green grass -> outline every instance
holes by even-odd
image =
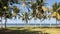
[[[10,28],[8,28],[8,29],[4,31],[4,29],[0,29],[0,33],[3,34],[45,34],[47,33],[43,33],[42,31],[31,31],[36,28],[33,28],[35,27],[24,29],[26,28],[20,27],[21,28],[12,27]],[[49,34],[48,32],[47,34]]]

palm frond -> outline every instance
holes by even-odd
[[[58,7],[57,2],[55,2],[52,7],[53,7],[53,11],[57,11],[56,10]]]

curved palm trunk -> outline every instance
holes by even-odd
[[[28,21],[26,18],[26,25],[28,28],[28,23],[27,25]]]
[[[26,18],[25,23],[25,28],[26,30],[28,26],[27,22],[28,24],[28,20]]]
[[[16,26],[18,29],[18,23],[16,21]],[[14,19],[14,20],[17,19],[17,14]]]
[[[52,27],[52,25],[51,22],[50,22],[50,27]],[[50,18],[49,18],[50,19]],[[50,20],[49,20],[50,21]]]
[[[0,21],[1,23],[1,28],[3,28],[2,23],[2,16]]]
[[[5,18],[5,29],[7,29],[7,24],[6,24],[7,22],[7,18]]]
[[[2,29],[2,18],[1,17],[3,16],[0,17],[1,19],[0,18],[1,25],[0,23]]]
[[[51,18],[49,14],[48,17],[49,15],[48,19],[50,23],[50,27],[52,27],[52,25],[50,21]]]
[[[34,20],[35,24],[35,28],[36,26],[36,20]]]
[[[16,24],[15,28],[16,27],[17,29],[17,24],[18,26],[17,22],[15,22]]]
[[[40,29],[41,27],[41,19],[40,21]]]
[[[58,24],[57,23],[57,18],[56,21],[56,28]]]
[[[57,17],[56,19],[56,28],[57,26]],[[58,16],[57,13],[56,16]]]
[[[28,28],[29,26],[30,28],[30,24],[29,24],[31,21],[32,20],[28,20]]]

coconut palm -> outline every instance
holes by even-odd
[[[53,7],[53,12],[56,12],[56,17],[55,15],[56,19],[58,15],[57,16],[58,12],[57,10],[59,7],[57,3],[58,2],[55,2],[52,7]],[[57,25],[57,18],[56,20],[56,27]]]
[[[33,11],[32,14],[33,19],[34,17],[34,22],[35,22],[37,17],[36,14],[36,8],[37,4],[35,3],[30,5],[33,5],[31,7]]]
[[[58,14],[58,20],[60,20],[59,16],[60,18],[60,1],[58,4],[58,10],[57,8]]]
[[[2,4],[1,0],[0,1],[0,13],[1,21],[0,19],[1,25],[2,28]]]
[[[18,14],[20,17],[19,13],[20,12],[19,7],[18,9],[15,5],[13,8],[13,14],[14,12],[13,16],[15,17],[15,20]]]
[[[19,20],[20,18],[21,17],[19,13],[20,13],[19,7],[18,9],[15,5],[13,8],[13,18],[14,16],[16,20],[17,16]],[[16,22],[16,27],[18,25]]]
[[[5,19],[5,30],[7,27],[7,19],[12,19],[12,16],[14,16],[12,13],[10,8],[12,7],[9,7],[9,5],[8,0],[2,0],[4,1],[1,0],[1,10],[2,8],[1,13],[2,17],[6,18]],[[14,9],[14,13],[18,15],[20,14],[18,14],[19,12],[18,13],[19,10],[19,9],[15,7]],[[15,16],[16,16],[16,15],[15,14]]]
[[[29,16],[27,15],[30,15],[26,12],[24,12],[22,18],[22,19],[25,23],[26,26],[25,26],[27,29],[27,22],[28,24]]]
[[[3,16],[5,19],[5,30],[7,27],[7,19],[12,19],[12,15],[11,10],[10,12],[8,7],[6,7],[5,10],[6,10],[3,15]]]
[[[0,5],[1,3],[0,7],[1,11],[0,12],[1,18],[6,16],[5,15],[5,14],[8,9],[7,10],[8,4],[8,0],[0,0]],[[6,21],[5,23],[5,29],[6,27]]]
[[[14,7],[14,14],[16,14],[15,16],[13,15],[11,11],[9,5],[8,1],[9,2],[8,0],[0,0],[0,5],[1,3],[0,7],[1,11],[0,12],[0,16],[5,18],[5,30],[7,27],[6,28],[7,24],[6,21],[7,23],[7,19],[11,19],[12,17],[12,16],[16,17],[16,15],[21,16],[17,13],[19,13],[19,9],[16,7]]]
[[[0,19],[1,24],[1,28],[3,28],[2,25],[2,10],[0,8],[0,15],[1,21]]]
[[[33,17],[39,18],[40,20],[46,16],[41,16],[44,15],[44,12],[42,8],[43,7],[45,3],[44,4],[44,0],[36,0],[37,2],[33,4],[31,8],[33,9]]]
[[[7,27],[6,26],[7,18],[10,19],[12,15],[8,10],[9,9],[5,6],[3,7],[4,11],[3,9],[4,12],[2,12],[2,17],[6,18],[5,19],[5,30]]]
[[[29,19],[30,21],[29,15],[30,17],[30,12],[29,7],[26,7],[26,0],[23,0],[23,2],[22,6],[27,8],[28,10],[28,12],[24,11],[23,15],[22,13],[23,17],[22,15],[22,20],[26,22],[25,23],[26,27]]]
[[[19,10],[20,12],[19,7],[18,9],[15,5],[13,8],[13,13],[12,13],[10,8],[12,7],[10,7],[8,8],[8,12],[7,10],[5,14],[4,13],[5,17],[5,22],[7,22],[7,18],[10,19],[12,19],[12,17],[15,17],[16,20],[16,16],[17,17],[20,19],[21,15],[20,17]],[[17,15],[18,15],[19,16],[17,16]]]

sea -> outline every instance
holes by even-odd
[[[25,26],[34,27],[50,27],[50,26],[54,27],[58,26],[56,27],[60,27],[60,24],[6,24],[6,26],[9,27],[27,27]],[[5,25],[5,24],[2,24],[3,28]],[[0,26],[1,28],[1,23]]]

